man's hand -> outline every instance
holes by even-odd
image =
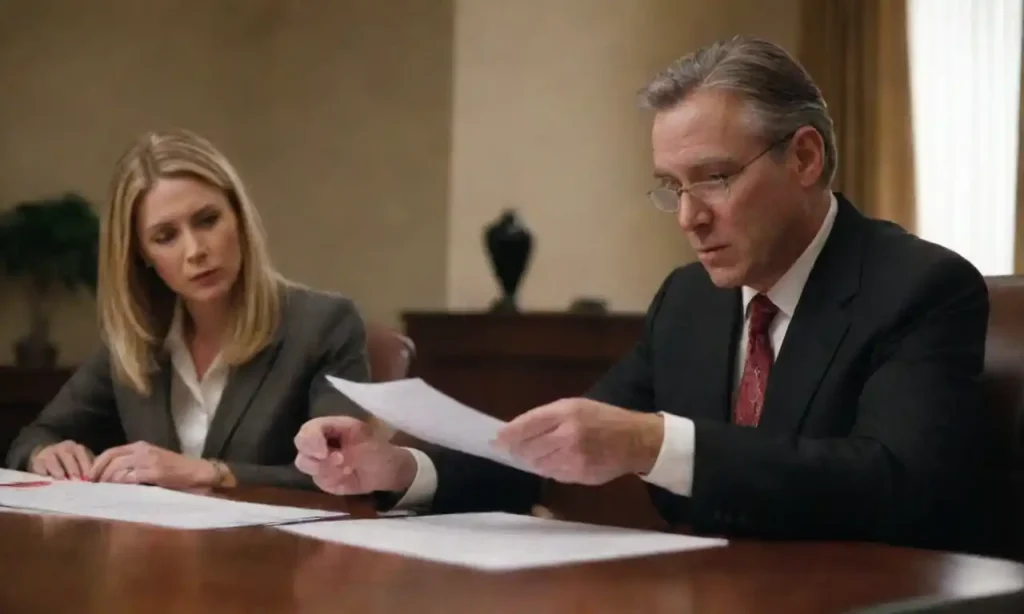
[[[211,462],[203,459],[184,456],[142,441],[109,449],[96,457],[89,475],[91,481],[137,484],[150,484],[166,488],[181,490],[212,486],[217,479],[217,471]]]
[[[663,418],[659,415],[636,412],[582,398],[562,400],[530,410],[511,421],[500,431],[496,443],[542,475],[560,482],[593,485],[603,484],[626,474],[645,474],[651,470],[658,456],[664,434]]]
[[[339,416],[312,419],[304,424],[294,439],[298,453],[294,464],[299,470],[313,478],[316,485],[323,491],[338,495],[353,495],[381,491],[401,492],[407,490],[415,479],[417,469],[415,459],[409,451],[395,446],[378,437],[370,426],[354,418]]]
[[[93,464],[93,454],[87,448],[76,442],[68,440],[38,449],[31,457],[28,466],[30,472],[60,480],[69,479],[80,479],[87,476]]]

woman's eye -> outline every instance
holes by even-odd
[[[219,217],[216,213],[202,217],[199,221],[199,226],[207,228],[213,226],[217,221]]]
[[[174,232],[161,232],[152,236],[152,242],[163,245],[171,242],[174,238]]]

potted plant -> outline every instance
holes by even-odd
[[[94,293],[96,288],[99,232],[99,220],[86,199],[74,192],[59,197],[23,202],[0,215],[0,273],[10,278],[24,281],[30,308],[30,327],[27,335],[16,341],[15,347],[16,365],[28,367],[53,368],[57,361],[57,349],[50,339],[50,325],[54,294],[59,290],[76,291],[83,287]]]

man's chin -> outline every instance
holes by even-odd
[[[741,271],[734,267],[710,266],[705,264],[704,267],[712,282],[716,287],[724,289],[735,288],[742,286],[744,277]]]

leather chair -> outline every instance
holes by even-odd
[[[376,323],[367,323],[367,349],[369,357],[371,381],[377,383],[404,379],[408,377],[415,354],[415,346],[411,339],[386,326]],[[388,440],[394,440],[393,443],[402,445],[403,434],[397,432],[390,426],[372,417],[367,418],[381,438]]]
[[[407,378],[415,355],[415,345],[411,339],[381,324],[371,323],[367,325],[367,342],[371,373],[371,381],[376,382],[387,382]]]
[[[978,527],[978,534],[991,544],[987,549],[991,554],[1024,560],[1024,429],[1024,313],[1024,274],[987,277],[990,299],[990,316],[986,344],[985,364],[982,381],[986,409],[991,420],[991,469],[981,480],[986,498],[984,524]]]

